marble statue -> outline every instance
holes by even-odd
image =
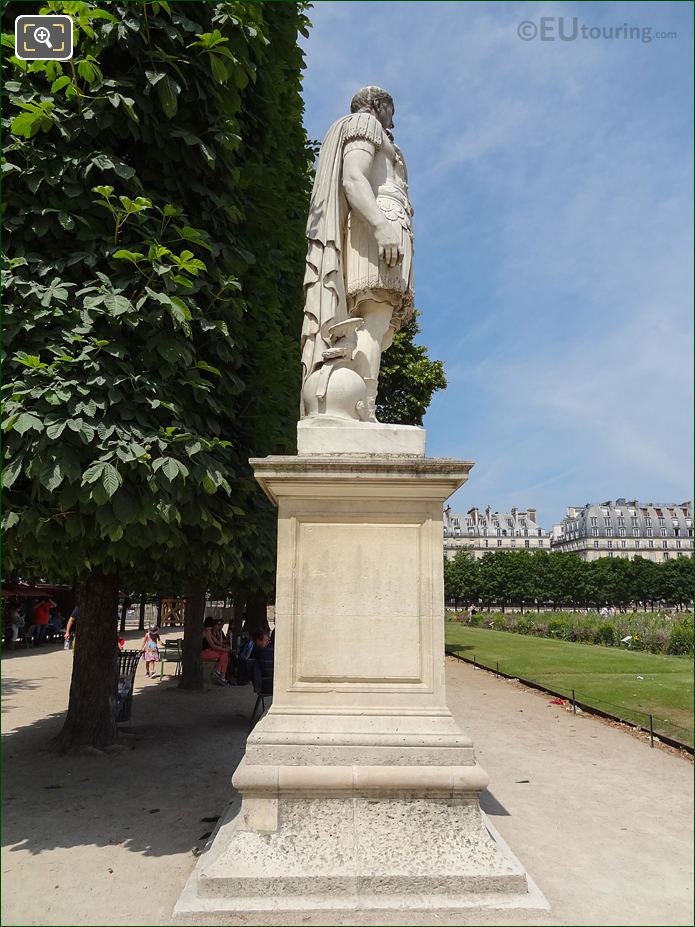
[[[376,422],[375,409],[382,352],[392,344],[394,333],[413,316],[413,210],[409,200],[406,165],[392,135],[395,108],[392,97],[383,89],[368,85],[353,97],[350,115],[338,119],[329,129],[320,151],[306,231],[308,246],[304,283],[305,301],[301,346],[303,374],[301,418],[320,416],[352,422]]]

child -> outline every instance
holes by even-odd
[[[146,676],[149,678],[155,678],[155,668],[154,664],[159,660],[159,652],[158,648],[159,640],[159,627],[150,627],[146,633],[143,642],[141,650],[144,654],[146,670]]]

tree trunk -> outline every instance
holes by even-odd
[[[116,714],[117,710],[118,651],[117,639],[118,585],[116,576],[93,573],[78,591],[78,616],[68,711],[63,728],[56,740],[57,747],[64,751],[81,746],[90,746],[102,750],[117,740]]]
[[[247,594],[246,605],[246,620],[247,626],[250,631],[260,628],[268,632],[270,630],[267,617],[267,595],[256,590]]]
[[[127,613],[130,603],[128,597],[126,596],[123,601],[121,608],[119,633],[122,635],[125,634],[126,628],[126,623]]]
[[[245,600],[239,596],[235,596],[232,601],[233,617],[230,632],[235,645],[242,633],[245,608]]]
[[[138,628],[140,631],[144,631],[145,625],[145,619],[146,597],[145,593],[142,593],[140,601],[139,616],[139,621]]]
[[[203,690],[203,677],[201,656],[206,595],[205,587],[199,582],[190,582],[188,589],[184,620],[184,631],[182,661],[182,671],[179,684],[179,688],[191,690]]]

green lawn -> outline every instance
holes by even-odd
[[[691,658],[661,655],[545,639],[479,628],[466,627],[459,623],[446,621],[446,645],[461,651],[462,656],[494,669],[498,661],[500,671],[538,683],[568,696],[575,690],[577,700],[648,727],[648,713],[654,715],[654,728],[685,743],[693,744],[693,662]]]

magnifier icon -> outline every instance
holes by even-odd
[[[50,39],[50,34],[49,30],[45,27],[41,27],[36,28],[34,32],[34,40],[39,43],[44,44],[50,49],[53,49]]]

